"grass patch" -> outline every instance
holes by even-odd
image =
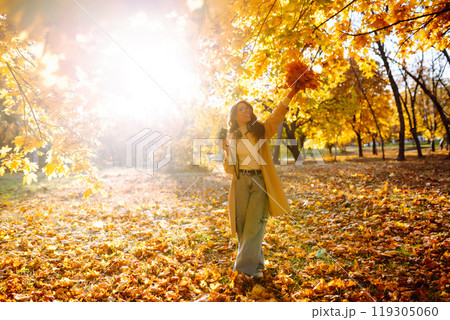
[[[68,183],[72,181],[72,178],[68,177],[47,180],[43,173],[38,173],[38,181],[33,183],[29,185],[23,185],[23,173],[13,173],[11,174],[6,174],[0,177],[0,204],[13,201],[20,200],[33,197],[35,194],[40,193],[47,192],[54,189],[59,189],[67,186]]]
[[[413,254],[407,250],[403,247],[399,247],[397,250],[399,253],[405,256],[409,257]]]

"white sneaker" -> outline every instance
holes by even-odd
[[[263,272],[260,270],[258,270],[253,276],[254,279],[259,280],[263,278],[264,276]]]

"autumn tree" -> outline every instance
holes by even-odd
[[[430,85],[427,85],[426,77],[424,74],[424,68],[422,67],[419,68],[419,73],[415,74],[405,69],[404,70],[407,75],[412,78],[425,94],[429,97],[439,114],[446,134],[447,140],[447,144],[450,144],[450,121],[443,102],[447,100],[441,100],[440,96],[444,93],[446,96],[447,94],[445,85],[441,86],[444,81],[442,77],[446,66],[444,64],[436,75],[432,70],[431,74]],[[450,160],[450,151],[447,157]]]
[[[445,51],[449,44],[449,25],[450,5],[446,2],[424,1],[420,2],[399,0],[386,4],[368,1],[370,10],[361,11],[361,22],[348,34],[353,37],[356,43],[364,43],[364,46],[376,44],[375,50],[383,62],[392,89],[400,123],[398,160],[404,159],[404,133],[405,127],[402,104],[398,84],[392,74],[392,61],[396,55],[404,59],[418,51],[424,52],[432,48],[441,51]],[[395,36],[393,57],[389,55],[386,45],[386,41],[393,41],[393,36]],[[448,128],[447,121],[443,115],[442,109],[439,105],[437,108],[444,124],[444,127]],[[358,7],[352,6],[353,11]],[[438,101],[432,99],[434,104]],[[423,85],[421,90],[425,90]]]
[[[418,124],[416,114],[417,113],[416,109],[416,105],[418,88],[418,84],[415,84],[412,89],[407,81],[407,77],[405,73],[403,73],[404,85],[404,94],[405,95],[401,96],[401,100],[407,115],[410,131],[416,145],[417,150],[419,159],[423,157],[420,141],[418,135]]]
[[[386,130],[390,130],[389,125],[389,119],[392,112],[390,101],[390,94],[386,91],[385,82],[386,80],[381,72],[376,69],[365,74],[361,72],[354,60],[350,59],[349,64],[349,68],[346,73],[346,80],[337,87],[336,96],[340,99],[346,98],[346,100],[350,99],[359,106],[348,121],[357,138],[357,142],[359,151],[359,156],[363,157],[362,146],[364,140],[373,143],[373,153],[376,154],[377,136],[380,140],[384,159],[384,137],[386,134]]]
[[[398,160],[404,160],[404,140],[406,128],[398,81],[393,75],[391,58],[395,55],[406,57],[418,49],[424,51],[434,47],[438,50],[446,49],[448,42],[448,34],[444,31],[448,23],[449,5],[443,1],[437,3],[430,1],[421,2],[400,0],[385,3],[367,0],[368,1],[337,1],[324,3],[304,1],[296,2],[267,2],[247,1],[244,6],[243,1],[234,1],[227,4],[206,0],[204,6],[194,12],[199,28],[205,64],[210,74],[217,80],[215,85],[222,88],[239,86],[244,88],[242,97],[256,97],[263,99],[269,95],[277,94],[275,90],[269,91],[270,85],[265,88],[254,84],[263,79],[269,84],[280,86],[282,82],[283,66],[293,60],[303,59],[314,65],[321,66],[321,75],[329,75],[334,79],[339,79],[338,74],[345,71],[345,53],[354,58],[359,68],[365,72],[373,67],[374,57],[368,54],[371,49],[378,54],[391,86],[400,126]],[[320,96],[326,95],[325,91],[335,86],[338,80],[334,83],[325,83]],[[230,92],[221,91],[226,105],[231,103]],[[393,48],[386,46],[386,41],[391,40],[397,38]]]
[[[67,92],[54,88],[48,88],[39,84],[44,82],[38,73],[39,61],[36,52],[37,43],[23,40],[4,17],[0,24],[0,74],[3,85],[2,93],[3,99],[2,113],[9,117],[14,117],[20,120],[14,125],[19,126],[13,140],[2,148],[0,152],[1,163],[0,171],[2,175],[7,171],[24,173],[23,182],[28,184],[37,179],[36,171],[40,169],[50,178],[73,173],[79,178],[90,185],[87,194],[101,187],[91,162],[94,155],[93,151],[96,142],[94,132],[99,131],[95,123],[95,117],[86,110],[82,113],[83,106],[77,98],[78,96],[74,86],[71,91]],[[38,164],[30,161],[29,155],[36,151],[45,158],[45,166],[38,168]],[[40,149],[47,150],[44,155]]]
[[[39,149],[45,159],[44,173],[51,177],[73,174],[91,185],[86,195],[100,188],[101,184],[96,177],[94,160],[97,155],[106,156],[102,144],[117,158],[122,149],[110,146],[119,140],[98,139],[107,129],[114,128],[104,119],[104,114],[111,115],[117,110],[132,113],[143,113],[152,108],[163,110],[169,103],[157,105],[149,94],[149,81],[163,93],[166,83],[159,79],[152,79],[152,73],[147,71],[135,57],[135,46],[143,42],[129,36],[118,41],[117,35],[129,30],[115,27],[119,24],[124,24],[130,17],[139,18],[143,11],[156,15],[169,10],[180,13],[187,9],[186,1],[154,2],[136,1],[132,3],[122,2],[97,1],[93,3],[67,2],[45,0],[33,3],[20,1],[0,1],[4,15],[1,22],[2,30],[1,75],[7,85],[3,93],[5,113],[15,114],[22,119],[18,122],[27,124],[15,138],[14,144],[4,148],[1,153],[3,170],[29,171],[26,182],[36,179],[35,173],[38,168],[32,165],[21,164],[19,153],[30,153]],[[132,102],[125,87],[132,88],[131,84],[142,87],[140,95],[147,94],[145,101]],[[166,100],[175,100],[178,108],[186,118],[188,114],[182,107],[180,102],[172,97],[177,95],[166,88]],[[122,55],[117,60],[111,59],[111,52],[118,52]],[[142,76],[146,82],[130,77],[130,69],[133,77]],[[21,151],[15,150],[24,144],[28,149]],[[153,59],[150,63],[162,65],[159,60]],[[184,81],[183,86],[187,87],[195,84]],[[127,24],[128,29],[139,27],[135,25]],[[181,15],[167,19],[184,19]],[[125,120],[116,115],[115,121]],[[123,68],[124,58],[128,59]]]
[[[20,132],[20,119],[18,115],[9,115],[5,113],[3,107],[1,107],[0,112],[0,147],[4,147],[12,143],[14,139]],[[2,105],[3,101],[1,99],[0,104]]]

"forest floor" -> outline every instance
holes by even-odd
[[[450,234],[450,162],[441,151],[422,160],[408,153],[406,162],[373,158],[340,157],[340,161],[320,165],[308,160],[301,166],[279,166],[279,173],[292,209],[292,215],[269,219],[263,246],[266,265],[263,279],[258,281],[238,275],[232,271],[237,245],[236,239],[231,237],[228,223],[227,200],[230,177],[222,173],[187,173],[146,175],[133,169],[113,168],[100,171],[106,195],[95,194],[87,199],[83,198],[84,188],[75,181],[63,179],[22,187],[20,178],[6,175],[0,179],[0,301],[301,301],[450,301]]]

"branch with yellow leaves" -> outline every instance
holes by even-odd
[[[44,137],[41,130],[33,108],[26,95],[22,88],[22,87],[9,63],[5,61],[6,64],[14,79],[16,83],[17,84],[22,96],[28,105],[32,113],[34,119],[36,123],[39,133],[41,139],[44,139]]]
[[[321,26],[329,21],[338,15],[350,6],[358,0],[353,0],[337,12],[328,18],[318,25],[319,26],[314,27],[313,33],[321,27]]]
[[[450,11],[450,4],[446,2],[444,9],[438,11],[425,14],[419,16],[406,19],[399,20],[393,23],[377,29],[361,33],[353,34],[342,31],[343,33],[354,37],[367,35],[391,28],[399,24],[416,20],[426,17],[431,16],[436,16],[431,19],[431,20],[444,13]],[[426,24],[427,24],[432,21],[427,21]]]

